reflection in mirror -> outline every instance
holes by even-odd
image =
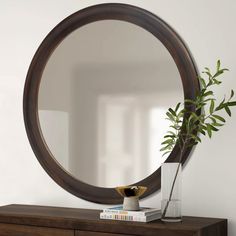
[[[43,136],[51,153],[64,169],[79,180],[95,186],[110,187],[132,184],[145,178],[151,174],[165,161],[159,151],[162,138],[166,131],[169,123],[165,119],[165,113],[168,107],[174,106],[176,102],[183,100],[183,91],[180,76],[174,61],[165,47],[153,35],[141,28],[130,23],[114,20],[105,20],[88,24],[76,30],[60,43],[50,58],[43,73],[39,91],[38,106],[39,120]]]

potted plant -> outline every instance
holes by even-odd
[[[167,118],[170,122],[170,129],[164,137],[164,141],[162,143],[162,147],[160,151],[164,152],[163,155],[171,152],[176,144],[179,148],[180,152],[178,161],[169,187],[166,199],[163,199],[162,204],[162,220],[179,221],[181,220],[181,216],[175,208],[180,206],[171,206],[176,184],[181,167],[181,163],[185,150],[196,145],[201,142],[201,136],[198,135],[199,133],[210,138],[211,138],[214,133],[218,131],[220,127],[224,125],[226,121],[222,114],[226,113],[231,117],[231,107],[236,106],[236,101],[232,100],[234,96],[234,92],[232,89],[229,96],[224,98],[219,102],[217,102],[216,97],[212,89],[215,86],[219,86],[222,82],[219,77],[226,71],[229,69],[221,68],[220,60],[218,60],[216,64],[216,70],[213,74],[210,69],[206,67],[199,78],[201,88],[199,94],[197,94],[194,100],[186,99],[184,100],[184,104],[178,103],[174,109],[169,108],[166,114]],[[195,107],[195,111],[191,111],[191,109],[185,109],[189,106]],[[168,209],[172,207],[172,211]]]

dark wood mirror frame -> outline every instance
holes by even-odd
[[[84,25],[101,20],[119,20],[129,22],[139,26],[143,28],[155,36],[168,50],[175,62],[180,74],[184,91],[184,97],[192,100],[200,89],[197,70],[189,51],[177,33],[168,25],[162,20],[153,14],[143,9],[134,6],[123,4],[110,3],[106,4],[97,5],[83,9],[69,16],[55,27],[46,37],[36,52],[29,68],[25,84],[23,106],[25,126],[30,143],[35,154],[39,162],[52,179],[63,188],[76,196],[92,202],[107,204],[117,204],[122,202],[122,198],[117,193],[114,188],[104,188],[90,185],[75,178],[59,165],[49,150],[45,142],[41,132],[38,115],[38,95],[41,78],[46,64],[50,56],[63,39],[73,31]],[[154,173],[134,185],[142,185],[147,187],[148,189],[142,197],[145,197],[160,189],[161,185],[161,171],[159,167]],[[173,162],[178,161],[179,151],[176,146],[165,162]],[[186,149],[182,163],[186,161],[189,156],[191,149]],[[189,109],[195,109],[192,107]]]

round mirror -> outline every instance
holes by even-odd
[[[64,39],[52,54],[44,70],[41,80],[38,99],[39,121],[43,136],[50,151],[63,168],[76,178],[88,184],[103,187],[113,187],[132,184],[147,177],[157,170],[164,160],[160,151],[162,139],[170,123],[165,118],[165,114],[168,108],[175,106],[177,101],[183,101],[183,92],[181,80],[176,64],[168,51],[163,44],[147,31],[140,27],[130,23],[116,20],[104,20],[88,24],[76,30]]]
[[[26,79],[24,99],[24,111],[26,128],[29,139],[37,157],[44,168],[55,181],[70,192],[78,196],[91,201],[105,203],[116,203],[121,202],[121,197],[114,191],[115,186],[137,184],[149,187],[144,197],[160,188],[160,165],[166,160],[160,151],[162,139],[168,128],[169,124],[165,117],[167,109],[174,106],[185,98],[193,99],[199,89],[196,70],[189,53],[181,40],[174,31],[159,18],[144,10],[136,7],[123,4],[103,4],[84,9],[70,16],[53,29],[40,46],[32,62]],[[176,146],[166,161],[177,161],[179,150]],[[183,162],[187,159],[190,150],[186,150]]]

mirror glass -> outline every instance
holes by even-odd
[[[160,150],[162,139],[168,128],[169,122],[164,118],[167,109],[176,105],[178,101],[183,101],[183,90],[180,75],[173,59],[167,50],[157,38],[147,31],[131,23],[115,20],[103,20],[88,24],[76,30],[63,40],[52,54],[44,70],[40,86],[38,100],[38,114],[42,135],[48,148],[58,163],[68,172],[79,180],[89,184],[101,187],[113,187],[135,183],[145,178],[154,172],[165,160]]]

